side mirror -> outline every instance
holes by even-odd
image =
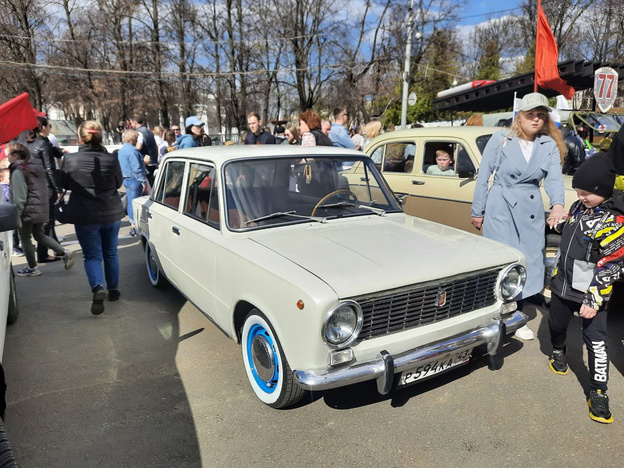
[[[407,199],[408,195],[407,193],[399,193],[395,192],[395,195],[400,205],[403,207],[404,204],[406,199]]]
[[[21,227],[21,221],[19,216],[17,210],[14,205],[8,204],[0,204],[0,232],[14,230]]]

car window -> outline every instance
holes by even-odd
[[[413,169],[416,146],[413,142],[393,142],[384,145],[383,166],[382,172],[390,172],[411,173]]]
[[[423,174],[442,176],[463,177],[469,177],[475,174],[475,167],[465,147],[461,143],[446,141],[430,141],[425,143],[424,150],[422,170]]]
[[[323,219],[378,214],[389,211],[400,211],[400,207],[370,158],[361,156],[344,157],[302,157],[232,161],[224,167],[223,191],[227,225],[233,230],[260,228],[273,225],[315,221]]]
[[[185,214],[217,227],[219,226],[218,192],[215,190],[216,186],[216,172],[213,166],[193,162],[190,166],[188,187],[187,192]]]
[[[492,136],[491,134],[486,134],[488,135],[481,135],[476,138],[476,143],[477,147],[482,155],[485,148],[487,144]]]
[[[166,171],[161,179],[163,181],[160,185],[158,191],[154,196],[154,200],[177,210],[180,202],[183,178],[185,166],[185,162],[181,161],[169,161],[162,170]]]

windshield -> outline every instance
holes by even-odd
[[[314,221],[323,222],[329,219],[354,216],[383,215],[387,212],[401,212],[401,207],[369,157],[300,157],[232,161],[224,167],[224,185],[227,222],[230,229],[239,230],[254,229],[270,226]]]
[[[598,131],[603,132],[615,132],[619,130],[621,123],[616,123],[616,120],[611,118],[613,116],[594,113],[577,113],[576,116],[593,128]]]

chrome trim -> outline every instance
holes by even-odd
[[[502,270],[499,276],[495,289],[495,293],[498,299],[507,302],[512,300],[516,297],[523,291],[527,276],[526,267],[519,263],[514,263]],[[501,287],[502,281],[510,271],[517,267],[521,267],[521,275],[522,279],[520,287],[516,294],[510,297],[504,297],[501,291]]]
[[[293,375],[295,380],[303,389],[316,391],[326,390],[374,379],[377,380],[378,389],[385,391],[389,381],[393,378],[396,373],[418,367],[419,363],[432,360],[451,352],[473,347],[483,344],[487,344],[488,353],[495,354],[504,334],[510,334],[527,323],[529,317],[518,311],[501,319],[493,319],[488,325],[475,328],[466,332],[392,356],[385,351],[381,351],[377,357],[368,361],[354,363],[349,366],[318,371],[314,370],[305,371],[301,370],[294,370]],[[388,356],[392,358],[393,365],[391,365]]]
[[[333,350],[344,348],[348,346],[357,339],[363,325],[364,318],[362,309],[358,303],[352,300],[343,300],[334,306],[326,315],[323,321],[321,329],[321,336],[324,343]],[[356,323],[355,328],[352,332],[350,337],[346,341],[336,344],[334,344],[328,341],[325,335],[326,324],[337,309],[345,305],[354,308],[356,315]]]

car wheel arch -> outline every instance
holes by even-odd
[[[256,309],[260,310],[254,305],[249,302],[244,300],[239,300],[234,308],[233,317],[233,322],[236,338],[237,343],[241,343],[242,331],[246,317],[252,310]]]

